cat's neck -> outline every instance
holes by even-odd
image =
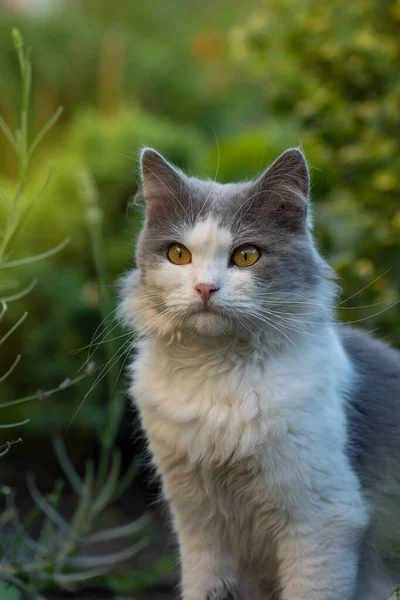
[[[183,360],[187,357],[195,357],[199,360],[236,355],[250,360],[259,359],[267,360],[289,355],[293,357],[302,356],[312,348],[318,349],[328,357],[333,340],[339,340],[336,323],[324,323],[312,327],[284,328],[275,329],[271,327],[252,332],[240,332],[235,335],[218,335],[214,336],[204,335],[191,331],[179,330],[167,336],[152,338],[151,342],[168,355]]]

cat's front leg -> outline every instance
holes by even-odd
[[[213,547],[207,540],[196,535],[184,535],[180,534],[180,541],[181,565],[181,576],[182,600],[233,600],[237,597],[229,590],[229,578],[220,553],[217,549],[217,544]]]
[[[315,518],[303,521],[290,520],[278,544],[278,557],[280,565],[280,580],[282,592],[281,600],[353,600],[355,594],[361,541],[367,522],[366,512],[362,506],[356,507],[343,506],[341,511],[339,507],[331,507]]]

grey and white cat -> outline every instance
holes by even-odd
[[[133,397],[138,406],[154,462],[162,478],[165,497],[169,502],[180,545],[182,572],[182,596],[184,600],[271,600],[384,600],[394,589],[400,578],[400,353],[368,335],[337,325],[334,316],[337,290],[331,269],[317,251],[311,233],[308,167],[300,149],[288,149],[255,181],[225,185],[186,176],[152,149],[145,149],[140,157],[147,218],[137,248],[137,267],[124,278],[121,312],[125,320],[143,335],[131,368]]]

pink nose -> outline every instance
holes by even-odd
[[[219,288],[218,288],[213,284],[202,283],[195,286],[195,289],[199,294],[203,302],[207,302],[210,298],[212,294],[216,292]]]

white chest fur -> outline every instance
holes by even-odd
[[[293,461],[307,465],[307,472],[315,468],[324,474],[340,467],[335,458],[339,461],[346,442],[345,422],[341,390],[350,384],[351,368],[334,331],[327,331],[327,339],[318,343],[314,339],[303,346],[302,353],[295,350],[268,359],[261,350],[215,350],[199,347],[195,349],[177,345],[165,346],[161,342],[147,341],[143,342],[133,368],[133,380],[132,393],[140,408],[145,429],[148,433],[153,451],[163,448],[185,455],[191,463],[201,462],[222,464],[229,459],[239,460],[263,452],[263,460],[271,478],[281,477],[286,462],[291,469]],[[282,468],[276,470],[278,462]]]

